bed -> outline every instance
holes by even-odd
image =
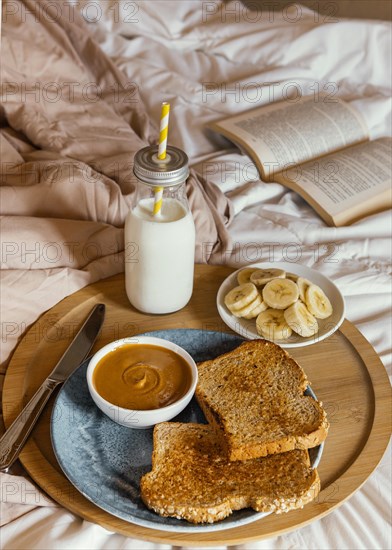
[[[314,12],[300,4],[270,11],[260,3],[247,7],[238,1],[134,2],[107,0],[84,0],[55,3],[45,0],[10,0],[3,4],[1,145],[2,325],[1,381],[13,351],[28,326],[58,301],[88,284],[123,271],[123,221],[132,201],[132,156],[141,146],[156,142],[161,101],[171,101],[169,143],[187,151],[193,171],[187,189],[197,229],[197,261],[238,266],[264,259],[273,242],[273,261],[287,260],[287,243],[295,243],[301,262],[332,278],[346,298],[347,316],[373,345],[391,376],[391,219],[389,211],[376,214],[347,227],[329,228],[299,196],[276,183],[263,184],[249,167],[250,159],[228,141],[206,128],[211,121],[281,99],[286,85],[294,82],[304,95],[327,87],[356,107],[366,120],[372,138],[391,135],[391,31],[389,22],[334,18]],[[161,545],[126,538],[80,519],[39,493],[18,465],[8,474],[2,474],[2,521],[1,540],[3,548],[166,548]],[[379,466],[362,488],[335,512],[309,526],[274,539],[247,544],[240,548],[391,548],[391,454],[388,450]]]

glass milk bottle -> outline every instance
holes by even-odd
[[[145,313],[160,314],[174,312],[184,307],[192,296],[195,246],[195,226],[186,196],[185,183],[189,173],[187,156],[182,150],[168,145],[165,160],[158,160],[158,146],[149,146],[138,151],[134,160],[134,173],[138,180],[134,206],[127,216],[125,224],[125,274],[126,292],[129,300],[134,307]],[[154,215],[154,204],[157,211],[157,187],[163,188],[162,202],[159,213]]]

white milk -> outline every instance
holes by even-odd
[[[141,311],[148,313],[168,313],[176,311],[185,306],[191,297],[193,286],[194,256],[195,248],[195,227],[191,212],[187,212],[185,208],[177,199],[164,197],[160,217],[152,217],[154,198],[142,199],[132,211],[127,216],[125,226],[125,276],[127,296],[134,307]]]

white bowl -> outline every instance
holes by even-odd
[[[249,339],[258,339],[262,337],[257,333],[255,319],[251,320],[234,317],[225,306],[224,301],[225,295],[233,288],[238,285],[237,278],[237,274],[243,269],[251,267],[263,269],[274,268],[281,269],[307,279],[320,287],[325,293],[331,302],[333,309],[333,313],[329,318],[322,320],[318,320],[319,331],[314,335],[309,337],[303,337],[293,332],[291,336],[284,340],[276,340],[276,343],[285,348],[297,348],[314,344],[319,342],[331,336],[340,326],[344,320],[345,314],[345,305],[344,298],[335,284],[329,279],[320,273],[306,266],[289,262],[261,262],[256,264],[244,265],[225,279],[218,290],[217,299],[217,306],[219,314],[226,325],[243,337]]]
[[[180,413],[189,403],[195,391],[198,379],[198,372],[196,364],[190,355],[181,347],[169,341],[157,337],[135,336],[121,339],[111,342],[99,350],[92,358],[87,369],[87,381],[90,394],[96,405],[113,421],[123,426],[139,429],[144,429],[149,428],[160,422],[168,421]],[[99,361],[108,353],[126,344],[147,344],[154,345],[171,350],[183,358],[187,362],[191,369],[192,381],[190,388],[182,397],[175,402],[167,406],[158,409],[148,410],[136,410],[126,409],[115,405],[104,399],[96,390],[93,383],[93,373]]]

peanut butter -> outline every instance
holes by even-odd
[[[126,344],[110,352],[99,361],[94,371],[93,378],[93,383],[97,391],[106,401],[123,408],[135,410],[151,410],[167,406],[181,398],[191,386],[192,378],[191,368],[183,358],[171,350],[158,346],[147,344]]]

